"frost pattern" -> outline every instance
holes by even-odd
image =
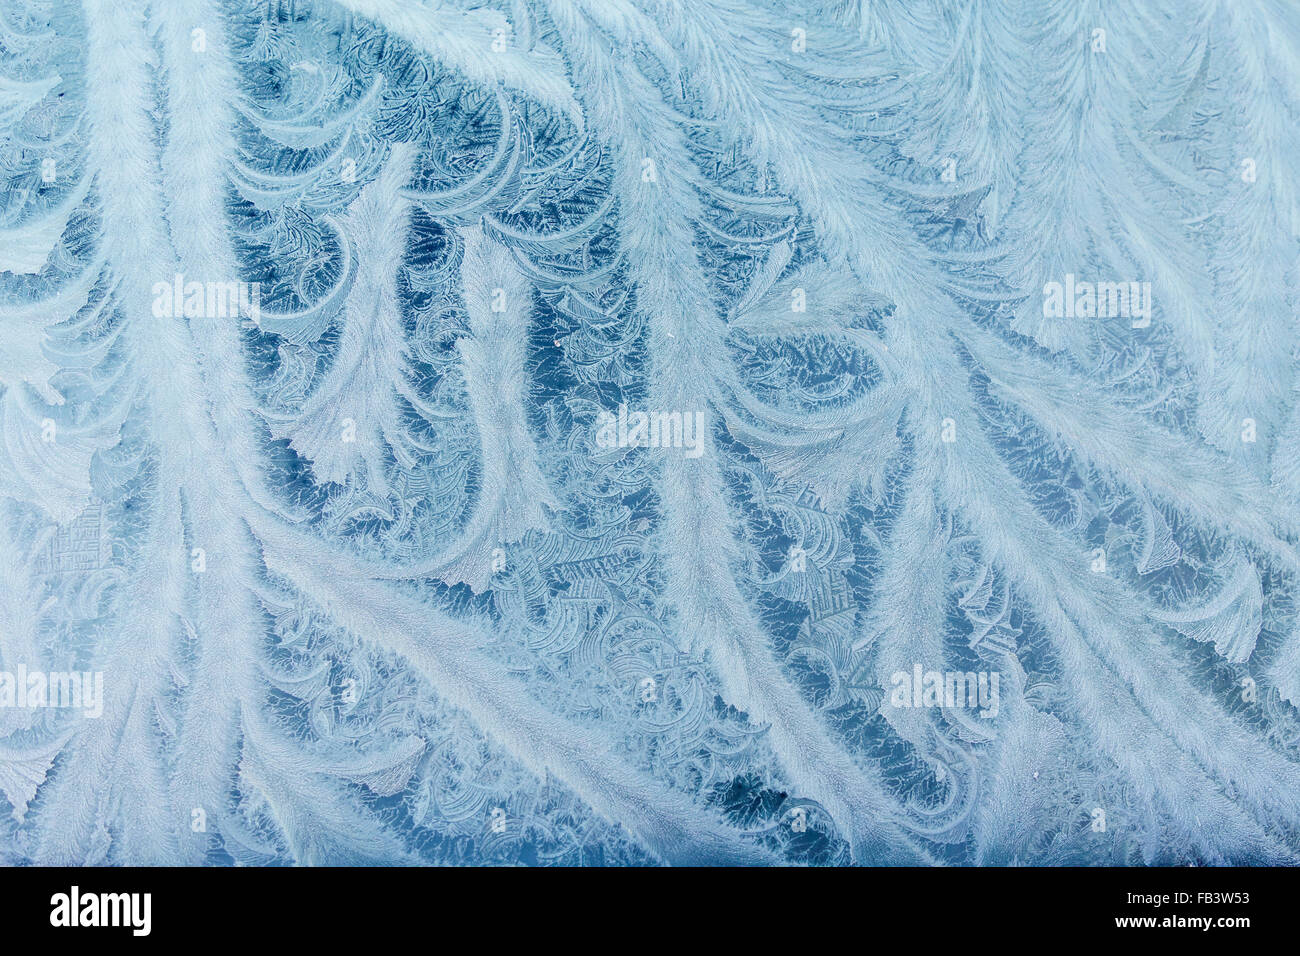
[[[1300,150],[1300,9],[1286,0],[834,0],[818,5],[734,0],[278,0],[5,0],[0,8],[0,173],[0,672],[101,672],[103,713],[0,703],[0,862],[66,864],[1062,864],[1295,863],[1300,852],[1300,399],[1296,349]],[[981,711],[897,686],[925,673],[997,676],[995,706]],[[628,414],[655,421],[655,442],[628,439]],[[1050,288],[1068,289],[1068,315],[1048,308]],[[699,420],[699,447],[683,448],[681,428]]]

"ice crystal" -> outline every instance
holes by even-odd
[[[78,864],[1131,864],[1295,862],[1300,850],[1300,415],[1296,314],[1300,154],[1300,8],[1285,0],[503,0],[1,0],[0,12],[0,781],[0,862]]]

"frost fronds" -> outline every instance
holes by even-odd
[[[344,0],[271,4],[249,0],[14,0],[0,30],[0,862],[87,865],[831,864],[1083,865],[1296,863],[1300,848],[1300,384],[1296,343],[1300,16],[1282,1],[834,0],[792,6],[763,0]]]

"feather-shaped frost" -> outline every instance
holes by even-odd
[[[1293,864],[1300,855],[1300,557],[1296,143],[1300,17],[1284,2],[839,0],[791,6],[766,0],[168,1],[12,2],[0,30],[0,681],[0,861],[62,864]],[[73,673],[103,680],[100,700],[58,700]],[[49,675],[48,695],[19,698],[16,676]]]

